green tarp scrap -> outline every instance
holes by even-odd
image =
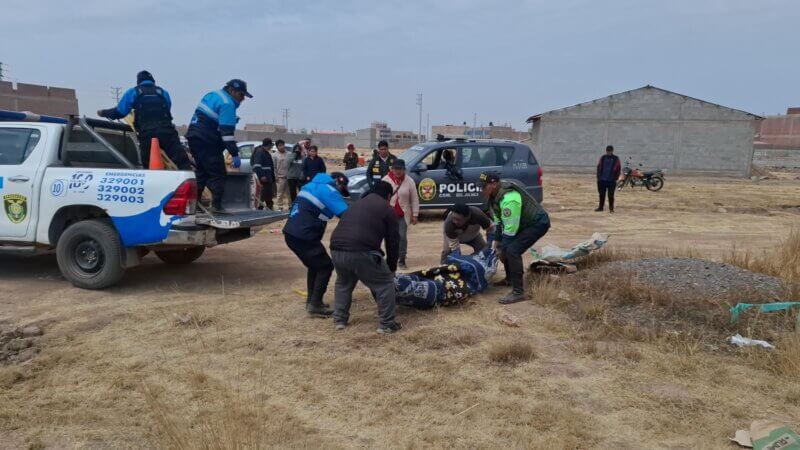
[[[778,311],[788,310],[795,306],[800,306],[800,302],[776,302],[772,303],[758,304],[739,303],[730,309],[731,317],[731,323],[735,323],[738,321],[740,313],[751,308],[759,308],[759,312],[768,313]],[[798,323],[800,326],[800,312],[798,315]]]

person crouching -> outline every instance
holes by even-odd
[[[326,174],[321,172],[303,186],[290,210],[289,217],[283,229],[286,244],[307,268],[307,293],[306,311],[313,317],[328,317],[333,313],[322,300],[334,268],[332,261],[321,241],[327,225],[327,221],[335,216],[340,217],[349,207],[342,196],[349,196],[347,192],[347,177],[340,173]]]

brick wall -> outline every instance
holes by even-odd
[[[0,109],[16,111],[28,111],[38,114],[56,116],[65,118],[71,114],[78,114],[79,110],[75,90],[66,88],[52,87],[23,83],[16,83],[16,87],[13,83],[6,81],[0,81]]]

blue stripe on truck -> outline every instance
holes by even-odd
[[[131,247],[139,245],[160,243],[167,237],[169,230],[174,222],[181,218],[178,216],[170,216],[165,226],[160,224],[164,206],[175,193],[171,192],[157,206],[138,214],[132,216],[118,217],[110,217],[121,238],[124,247]]]

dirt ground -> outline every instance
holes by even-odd
[[[41,326],[45,334],[35,342],[41,353],[23,364],[0,367],[0,448],[252,448],[256,447],[395,448],[441,447],[476,448],[732,448],[726,439],[755,419],[766,417],[800,418],[800,383],[747,364],[739,356],[651,342],[599,342],[590,353],[578,335],[583,326],[556,309],[528,302],[502,308],[495,300],[503,291],[493,289],[461,307],[423,311],[401,308],[397,317],[405,329],[393,336],[375,334],[375,308],[366,291],[359,287],[350,328],[336,333],[330,320],[308,319],[303,310],[304,270],[273,226],[252,239],[212,249],[191,267],[166,266],[150,255],[116,287],[100,292],[75,289],[60,277],[54,256],[26,258],[0,256],[0,324]],[[551,213],[553,228],[539,243],[569,247],[598,231],[610,233],[610,249],[686,252],[717,259],[734,249],[758,252],[774,247],[800,220],[800,182],[788,179],[760,181],[669,177],[662,192],[628,191],[617,193],[617,213],[596,213],[594,180],[588,176],[544,173],[545,206]],[[428,212],[410,232],[409,264],[413,270],[437,264],[441,247],[441,213]],[[508,343],[531,344],[530,360],[510,365],[490,356]],[[519,327],[504,326],[497,317],[509,311],[522,321]]]

